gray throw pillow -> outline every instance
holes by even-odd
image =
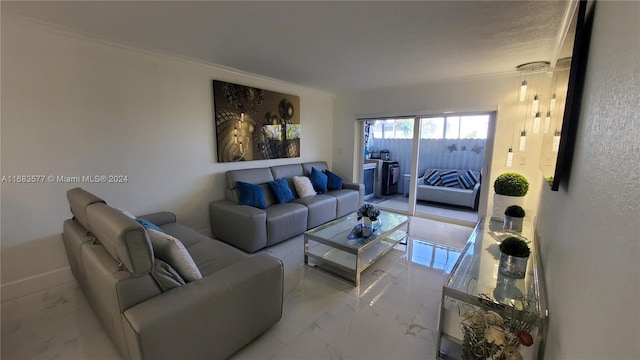
[[[155,257],[167,263],[180,274],[181,277],[187,282],[194,281],[203,278],[198,268],[193,259],[184,246],[181,241],[168,234],[151,229],[147,229],[154,253]]]
[[[156,258],[154,261],[154,266],[151,273],[152,276],[163,292],[165,292],[174,288],[184,285],[185,283],[184,279],[167,263],[161,260]]]

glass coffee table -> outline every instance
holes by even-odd
[[[409,217],[391,212],[381,211],[378,222],[378,227],[372,235],[366,238],[354,237],[353,230],[359,223],[356,212],[305,232],[304,237],[304,258],[305,264],[340,278],[358,287],[360,281],[360,276],[363,271],[384,255],[403,239],[407,236]]]

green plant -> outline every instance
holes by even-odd
[[[528,191],[529,187],[529,183],[527,179],[522,175],[518,173],[512,172],[506,172],[498,176],[494,182],[494,189],[496,194],[508,196],[514,196],[521,197],[526,195]]]
[[[525,241],[519,238],[512,236],[506,238],[500,243],[499,247],[501,252],[507,255],[523,258],[529,257],[531,251],[529,247]]]
[[[504,213],[507,216],[509,216],[517,218],[524,218],[525,216],[525,210],[521,207],[517,205],[512,205],[507,207]]]

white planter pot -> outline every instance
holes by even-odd
[[[504,213],[507,207],[513,205],[517,205],[524,208],[524,201],[525,197],[520,197],[500,195],[494,193],[493,202],[493,207],[492,218],[500,220],[504,220]]]

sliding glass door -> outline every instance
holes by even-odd
[[[451,220],[457,222],[476,222],[482,182],[482,172],[486,150],[486,141],[491,114],[452,114],[419,117],[419,149],[416,180],[415,213],[426,217]]]
[[[472,223],[476,221],[481,189],[483,185],[482,172],[486,153],[488,128],[495,117],[495,111],[484,113],[455,113],[427,116],[420,116],[367,119],[361,120],[361,128],[363,132],[362,165],[363,171],[362,178],[365,185],[365,200],[381,208],[429,218],[462,223]],[[447,183],[436,176],[431,179],[431,183],[426,181],[426,176],[435,171],[441,176],[448,175]]]
[[[408,188],[404,180],[409,178],[411,171],[413,148],[415,117],[410,117],[368,119],[363,123],[364,135],[364,144],[363,177],[365,185],[365,198],[367,202],[374,204],[380,208],[406,213],[410,211],[409,204],[403,194],[408,194]]]

